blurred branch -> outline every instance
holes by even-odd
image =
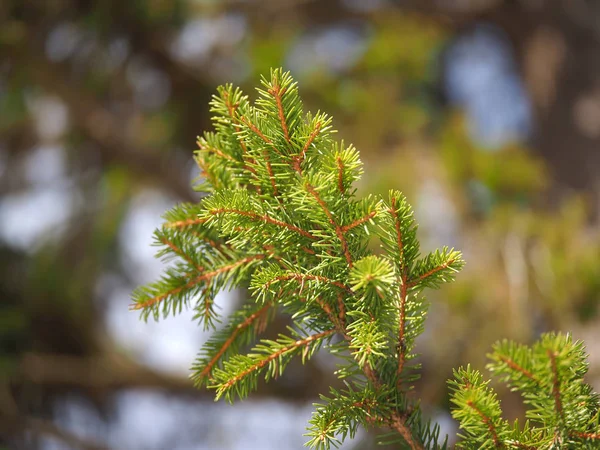
[[[22,356],[14,384],[32,383],[51,388],[70,388],[77,387],[90,390],[157,389],[192,395],[208,400],[214,400],[214,392],[196,388],[188,377],[160,372],[144,366],[123,355],[116,353],[108,353],[95,357],[78,357],[59,354],[27,353]],[[308,383],[302,386],[273,383],[268,385],[257,393],[253,393],[253,398],[275,397],[291,402],[302,401],[317,397],[326,388],[323,383],[324,375],[317,365],[311,364],[301,369],[309,372],[307,377],[320,382]]]
[[[31,432],[37,435],[56,439],[65,444],[71,448],[78,448],[84,450],[106,450],[109,448],[87,439],[83,439],[57,427],[52,422],[44,420],[26,417],[12,416],[5,416],[0,411],[0,430],[4,432],[13,434],[17,432]]]
[[[31,432],[39,436],[44,436],[58,440],[72,448],[79,448],[83,450],[106,450],[107,447],[99,444],[88,439],[83,439],[58,427],[49,421],[30,417],[25,417],[19,414],[17,406],[6,383],[0,381],[0,432],[15,437],[19,433]]]
[[[145,367],[121,355],[116,354],[93,357],[78,357],[56,354],[27,353],[20,359],[19,374],[23,380],[48,386],[77,386],[90,389],[107,389],[111,390],[131,388],[154,388],[202,394],[194,388],[192,383],[187,377],[160,373]]]

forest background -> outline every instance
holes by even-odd
[[[424,251],[449,244],[463,251],[467,265],[456,282],[431,296],[431,314],[418,348],[424,372],[417,389],[426,413],[454,436],[445,381],[455,367],[468,362],[481,369],[493,341],[506,337],[528,344],[546,330],[569,331],[586,342],[590,358],[589,382],[600,391],[600,57],[600,2],[579,0],[320,0],[149,0],[145,1],[7,0],[0,3],[0,448],[300,449],[304,441],[302,434],[314,402],[330,385],[331,360],[326,356],[289,368],[286,375],[235,407],[213,402],[211,393],[193,389],[187,371],[207,335],[191,321],[191,313],[148,325],[128,310],[132,288],[158,278],[164,266],[153,258],[152,233],[164,211],[178,202],[198,200],[190,185],[199,173],[191,158],[197,135],[211,127],[208,101],[218,85],[233,81],[251,94],[259,76],[283,65],[298,81],[307,110],[331,113],[340,138],[356,145],[366,166],[360,193],[402,190],[414,206]],[[513,418],[523,414],[518,397],[502,390],[503,409]],[[344,448],[371,448],[374,437],[364,433]],[[218,297],[224,312],[231,311],[242,292]]]

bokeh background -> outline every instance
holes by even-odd
[[[561,330],[585,340],[590,357],[589,382],[600,390],[600,18],[600,2],[589,0],[43,0],[1,0],[0,5],[0,449],[300,449],[312,404],[331,382],[332,360],[325,353],[307,366],[292,365],[285,376],[236,406],[213,402],[210,392],[193,390],[187,371],[206,336],[188,314],[146,325],[128,309],[130,290],[159,276],[164,266],[153,258],[152,233],[164,211],[176,203],[200,198],[189,186],[198,173],[191,160],[196,136],[210,127],[208,102],[217,85],[232,81],[250,92],[270,67],[283,66],[295,75],[308,110],[330,112],[340,136],[358,146],[367,169],[359,191],[385,193],[390,187],[403,190],[415,208],[425,249],[448,245],[463,249],[467,265],[457,282],[429,295],[432,306],[426,333],[420,339],[424,375],[416,388],[426,413],[453,436],[457,427],[450,417],[446,382],[453,368],[468,361],[481,368],[492,343],[505,336],[528,344],[545,331]],[[524,414],[518,398],[501,389],[503,405],[509,418]],[[343,448],[373,448],[373,434],[364,432]],[[218,297],[224,313],[234,309],[239,292]]]

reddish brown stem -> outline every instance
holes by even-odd
[[[334,220],[332,215],[324,201],[320,197],[315,189],[311,185],[307,184],[307,189],[316,200],[326,215],[330,224],[334,227],[337,236],[342,246],[342,251],[346,259],[349,268],[353,268],[353,264],[348,245],[341,228]]]
[[[286,228],[313,240],[318,239],[309,232],[299,228],[291,224],[281,221],[272,218],[266,215],[260,215],[256,213],[232,208],[220,208],[218,209],[214,209],[209,211],[209,213],[214,215],[224,213],[233,213],[272,224]]]
[[[328,336],[334,333],[337,330],[334,328],[323,332],[312,335],[304,339],[298,340],[288,346],[282,348],[272,354],[269,355],[264,359],[249,367],[242,372],[223,384],[222,389],[226,389],[232,386],[250,374],[261,369],[274,360],[286,353],[297,348],[308,345],[317,340]]]
[[[502,355],[499,355],[499,359],[503,361],[505,363],[512,369],[519,372],[536,383],[539,384],[539,380],[529,371],[519,365],[512,360]]]
[[[560,388],[560,381],[556,361],[556,354],[550,350],[547,350],[547,354],[550,358],[552,371],[553,375],[553,387],[552,392],[555,402],[555,406],[556,410],[562,419],[564,420]]]
[[[305,157],[307,151],[310,146],[313,142],[316,137],[319,133],[322,125],[321,122],[317,122],[313,131],[305,143],[301,152],[298,156],[293,159],[293,166],[296,171],[300,174],[302,174],[301,165]]]
[[[482,419],[488,428],[489,431],[492,436],[493,441],[496,448],[502,448],[502,444],[499,438],[495,427],[492,420],[487,416],[477,407],[473,401],[467,400],[467,405],[473,409]]]
[[[346,193],[343,185],[343,181],[344,165],[342,160],[340,156],[337,157],[338,173],[338,189],[342,194]]]
[[[445,263],[432,269],[425,273],[419,276],[415,279],[408,282],[408,287],[411,288],[415,286],[425,279],[434,274],[449,267],[456,260],[452,259]]]
[[[344,290],[350,294],[354,294],[350,287],[338,281],[332,280],[326,277],[315,275],[295,273],[289,273],[287,274],[276,277],[268,282],[266,286],[268,288],[272,284],[277,281],[297,280],[303,282],[306,280],[315,280],[333,285],[339,288]]]
[[[203,218],[197,218],[195,219],[189,219],[178,221],[164,223],[166,224],[162,225],[167,228],[181,228],[188,227],[201,224],[206,222],[209,219]]]
[[[171,295],[176,295],[185,289],[188,289],[200,283],[200,282],[208,280],[219,274],[235,269],[239,266],[254,260],[263,259],[266,255],[253,255],[255,256],[248,257],[236,262],[213,271],[199,275],[199,276],[192,279],[184,285],[142,302],[131,305],[130,310],[140,310],[155,305]]]
[[[290,142],[289,131],[286,122],[282,101],[282,97],[285,93],[287,89],[281,89],[278,84],[274,84],[273,88],[267,91],[275,98],[277,104],[278,114],[282,128],[283,129],[285,138],[288,143]]]
[[[349,224],[341,227],[342,232],[346,233],[347,232],[354,228],[359,226],[373,218],[377,213],[376,211],[372,211],[367,215],[361,218],[356,220]]]
[[[235,329],[202,371],[198,377],[200,380],[210,375],[212,369],[235,340],[238,335],[245,329],[251,326],[254,322],[258,320],[272,307],[272,303],[267,303],[260,309],[246,318],[243,322],[237,325]]]

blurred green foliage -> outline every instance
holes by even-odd
[[[420,238],[434,247],[447,242],[435,235],[436,228],[445,224],[468,261],[462,277],[432,301],[432,313],[427,332],[419,344],[425,373],[420,388],[425,404],[447,406],[445,383],[453,367],[468,361],[480,369],[491,343],[503,337],[530,343],[545,330],[587,330],[599,324],[600,287],[600,233],[594,218],[596,205],[588,194],[571,192],[556,184],[542,154],[518,141],[492,151],[471,139],[463,112],[450,109],[441,94],[442,56],[456,32],[449,24],[430,16],[408,13],[392,6],[364,13],[348,10],[328,11],[327,2],[267,3],[264,8],[253,8],[251,3],[228,1],[43,2],[9,0],[0,4],[0,51],[5,59],[0,69],[0,155],[4,168],[0,189],[3,199],[25,192],[54,189],[61,181],[68,183],[74,196],[67,222],[47,232],[27,249],[2,241],[3,278],[0,284],[0,373],[16,373],[23,350],[86,355],[98,353],[107,301],[97,288],[105,275],[116,276],[123,284],[136,285],[120,236],[136,195],[149,188],[160,190],[174,200],[196,200],[188,188],[195,137],[210,126],[206,105],[216,85],[234,80],[249,92],[259,73],[267,73],[270,67],[291,67],[290,53],[321,28],[357,25],[363,43],[356,62],[335,70],[308,60],[294,76],[299,80],[307,110],[326,110],[336,118],[335,127],[360,150],[370,178],[362,179],[361,191],[383,193],[393,188],[402,190],[418,211],[421,203],[438,216],[420,217]],[[36,146],[53,145],[63,148],[67,161],[62,180],[37,187],[23,169]],[[68,110],[66,128],[50,138],[40,131],[40,100],[55,99]],[[187,27],[205,26],[193,44],[206,46],[195,59],[178,58],[173,49]],[[49,59],[49,39],[60,30],[65,33],[53,61]],[[165,88],[165,99],[149,106],[143,101]],[[240,29],[232,30],[218,21],[232,18]],[[436,194],[434,203],[425,202],[432,188]]]

